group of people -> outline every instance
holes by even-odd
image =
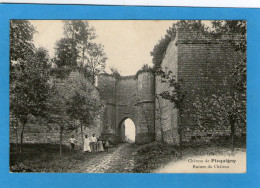
[[[93,153],[97,152],[108,151],[109,143],[109,141],[108,140],[104,140],[98,139],[94,136],[96,135],[94,134],[90,137],[87,136],[89,135],[85,135],[83,146],[83,152],[93,152]],[[77,142],[77,141],[73,134],[70,139],[70,146],[71,151],[74,151],[75,149],[75,145]]]

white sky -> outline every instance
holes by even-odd
[[[152,57],[149,55],[155,45],[161,37],[165,35],[167,29],[176,21],[172,20],[161,21],[141,20],[90,20],[89,24],[95,28],[98,36],[97,42],[104,44],[104,49],[108,57],[106,69],[107,72],[109,72],[109,67],[114,67],[118,69],[121,75],[133,75],[141,68],[143,64],[147,64],[152,65]],[[30,22],[35,26],[38,33],[34,35],[34,42],[37,47],[44,47],[48,50],[51,57],[53,57],[54,53],[54,48],[56,41],[63,37],[63,22],[59,20],[31,20]]]
[[[130,119],[129,118],[125,120],[125,134],[126,138],[127,138],[134,142],[135,140],[135,126],[134,122]]]

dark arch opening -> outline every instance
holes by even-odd
[[[135,143],[136,131],[136,127],[134,123],[130,118],[125,118],[127,119],[122,120],[122,122],[121,122],[119,127],[120,129],[120,133],[121,141],[124,142],[131,143]]]

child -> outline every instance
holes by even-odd
[[[93,134],[91,138],[90,136],[90,147],[92,152],[95,153],[97,150],[97,137],[96,139],[95,134]]]
[[[75,150],[75,145],[77,141],[74,137],[74,135],[71,135],[70,142],[70,152],[74,152]]]
[[[108,152],[109,143],[110,142],[106,139],[103,145],[106,152],[107,150]]]

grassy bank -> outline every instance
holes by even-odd
[[[179,149],[178,147],[164,144],[155,142],[141,146],[137,151],[136,155],[134,172],[139,173],[149,173],[154,172],[154,170],[164,166],[170,162],[178,161],[185,157],[192,156],[197,156],[210,154],[211,155],[222,155],[226,154],[231,151],[230,142],[229,138],[223,138],[214,139],[209,142],[194,142],[184,143],[182,150],[182,156],[180,156]],[[246,142],[245,137],[240,137],[235,139],[235,150],[240,150],[245,151],[246,146]]]
[[[63,172],[72,172],[85,161],[102,154],[103,153],[94,153],[96,154],[88,153],[83,154],[81,148],[76,148],[76,152],[72,153],[71,154],[68,146],[63,146],[63,152],[61,156],[59,153],[59,145],[53,144],[24,144],[23,149],[24,147],[22,156],[15,152],[15,145],[11,144],[10,147],[10,172],[58,172],[62,173]]]

